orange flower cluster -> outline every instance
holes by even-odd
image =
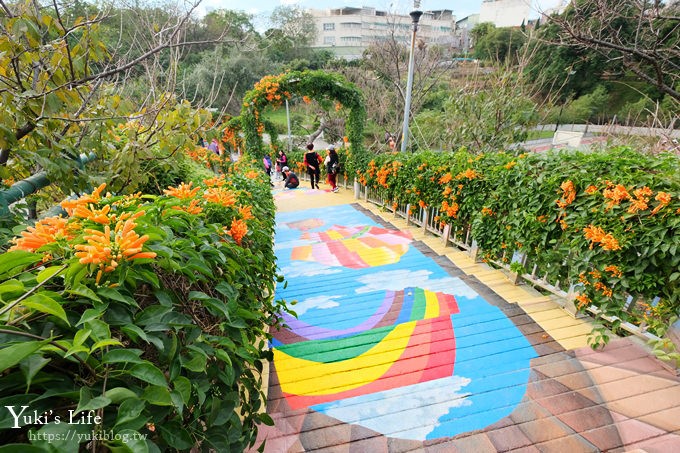
[[[439,182],[441,184],[446,184],[452,180],[453,179],[452,175],[448,172],[447,173],[440,177]]]
[[[86,206],[80,205],[75,208],[72,215],[75,217],[83,218],[103,225],[108,225],[110,222],[108,215],[112,206],[106,204],[102,209],[97,209],[91,204]]]
[[[504,167],[509,170],[513,168],[517,163],[516,161],[509,161]]]
[[[597,186],[593,185],[589,185],[585,190],[586,193],[590,195],[591,194],[597,193],[598,189]]]
[[[243,143],[242,139],[238,133],[238,131],[228,127],[226,127],[223,132],[222,141],[228,145],[232,150],[237,151],[241,149]]]
[[[253,170],[249,170],[249,171],[245,173],[245,176],[250,179],[257,179],[260,175],[260,173]]]
[[[389,186],[387,182],[387,178],[390,174],[391,172],[389,168],[385,167],[384,167],[377,171],[377,180],[378,184],[385,188],[389,188]]]
[[[204,179],[203,182],[207,187],[220,187],[226,184],[226,181],[224,175],[220,175],[212,178]]]
[[[307,96],[303,96],[302,99],[305,104],[310,104],[312,99]]]
[[[596,282],[594,285],[595,290],[600,291],[603,295],[607,297],[611,297],[613,293],[613,290],[601,282]]]
[[[647,210],[648,206],[648,202],[650,198],[653,193],[653,191],[646,186],[632,191],[636,198],[631,198],[631,204],[627,212],[633,214],[639,211]]]
[[[427,204],[422,200],[419,200],[418,205],[421,207],[419,208],[425,209],[427,208]]]
[[[459,207],[458,203],[455,202],[449,205],[448,201],[444,200],[441,205],[441,209],[446,212],[446,215],[453,218],[457,218]]]
[[[560,187],[563,192],[562,198],[556,201],[559,208],[563,209],[574,201],[576,197],[576,190],[574,185],[571,180],[566,180],[568,181],[563,182]]]
[[[574,298],[578,301],[577,304],[577,309],[581,309],[590,304],[591,300],[588,296],[584,294],[580,294]]]
[[[8,251],[23,250],[33,252],[43,246],[49,244],[56,242],[61,239],[70,239],[74,237],[72,227],[68,225],[68,219],[59,217],[49,217],[36,222],[33,227],[29,227],[21,233],[21,237],[13,240],[14,244]]]
[[[189,182],[188,184],[182,182],[176,189],[170,186],[163,192],[167,195],[181,199],[189,199],[194,197],[200,191],[200,187],[192,188],[193,182]]]
[[[494,214],[493,210],[489,209],[491,208],[483,207],[481,211],[482,215],[485,216],[493,216]]]
[[[457,180],[466,178],[468,179],[472,179],[479,178],[481,175],[473,169],[469,168],[464,171],[459,173],[456,177]]]
[[[615,186],[610,182],[608,180],[607,185],[608,186],[603,192],[603,196],[610,200],[607,205],[610,210],[613,206],[618,205],[623,201],[629,199],[630,195],[624,185],[619,184]]]
[[[623,273],[619,267],[615,265],[609,265],[604,268],[605,272],[607,272],[613,277],[619,278],[622,277]]]
[[[266,100],[270,102],[273,105],[281,105],[284,98],[290,99],[290,93],[286,92],[280,93],[280,84],[278,80],[278,76],[265,76],[260,81],[255,84],[254,88],[263,94]]]
[[[655,215],[657,213],[671,202],[672,196],[668,193],[660,191],[655,198],[655,200],[659,202],[659,205],[658,205],[652,210],[651,215]]]
[[[343,106],[342,103],[338,102],[336,102],[335,105],[335,110],[336,112],[341,110]]]
[[[230,229],[227,231],[225,227],[225,233],[231,236],[238,245],[241,245],[243,237],[247,234],[248,230],[247,224],[244,220],[240,219],[236,219],[232,221]]]
[[[207,188],[203,194],[203,198],[210,202],[216,203],[226,207],[233,206],[236,202],[236,198],[233,192],[225,188],[219,187]]]
[[[73,215],[77,207],[82,206],[86,206],[91,203],[98,203],[102,199],[101,194],[105,187],[106,187],[106,183],[103,183],[95,189],[91,194],[86,194],[82,196],[75,200],[66,200],[61,203],[61,207],[66,210],[66,211],[70,216]]]
[[[199,200],[195,199],[192,199],[189,204],[188,206],[172,206],[172,209],[179,210],[192,214],[198,214],[202,212],[203,210],[199,205]]]
[[[244,207],[242,206],[238,208],[238,210],[239,214],[243,220],[247,220],[255,218],[251,211],[252,207],[250,206]]]
[[[621,247],[618,242],[611,233],[605,233],[601,227],[596,227],[591,224],[583,229],[586,239],[591,241],[593,243],[589,246],[592,250],[593,245],[599,243],[602,248],[609,251],[621,250]]]
[[[104,232],[87,228],[85,232],[90,234],[83,237],[87,242],[86,244],[79,244],[75,246],[77,256],[81,264],[93,264],[99,268],[96,278],[96,283],[99,284],[103,273],[115,270],[121,261],[129,261],[146,258],[151,259],[157,257],[155,252],[142,252],[143,245],[149,238],[148,234],[140,237],[134,230],[136,226],[135,220],[144,214],[144,211],[140,211],[125,221],[119,221],[112,232],[109,225],[105,225]]]

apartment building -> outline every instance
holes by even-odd
[[[497,27],[517,27],[524,23],[528,23],[531,10],[531,1],[525,0],[483,0],[480,6],[479,23],[490,22]]]
[[[390,38],[393,32],[396,39],[410,45],[412,29],[412,18],[408,15],[400,15],[370,7],[344,7],[333,9],[317,10],[313,9],[309,11],[315,19],[317,30],[317,39],[313,47],[332,51],[336,56],[350,60],[360,58],[364,50],[373,43]],[[451,10],[425,11],[419,21],[418,34],[418,39],[430,45],[436,44],[450,47],[454,41],[455,17]]]

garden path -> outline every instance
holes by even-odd
[[[277,288],[277,296],[296,301],[297,318],[287,318],[288,329],[273,333],[274,358],[270,374],[267,411],[275,421],[275,427],[260,427],[259,440],[267,439],[265,452],[515,452],[680,451],[680,379],[666,369],[644,348],[629,338],[614,338],[604,350],[595,352],[586,345],[591,322],[571,317],[548,298],[525,286],[513,286],[503,273],[471,260],[466,253],[444,247],[440,240],[369,204],[354,199],[350,190],[337,193],[302,188],[291,191],[274,190],[278,210],[276,252],[288,285]]]

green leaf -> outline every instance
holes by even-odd
[[[42,260],[42,255],[20,250],[16,250],[0,254],[0,279],[6,278],[7,274],[13,274],[32,264],[36,263]]]
[[[64,270],[63,266],[51,266],[39,272],[36,278],[37,282],[41,283],[48,280],[57,274]]]
[[[188,432],[177,423],[173,422],[169,422],[159,426],[163,439],[170,445],[179,450],[185,450],[190,449],[193,445],[192,439]]]
[[[27,291],[26,290],[24,284],[20,281],[15,279],[11,279],[4,282],[0,285],[0,300],[4,300],[4,294],[15,294],[17,297]]]
[[[102,359],[102,363],[144,363],[144,360],[140,358],[142,351],[138,349],[113,349],[103,355]]]
[[[89,288],[83,285],[79,285],[71,289],[66,291],[66,293],[77,295],[92,300],[99,302],[102,302],[95,292]]]
[[[107,308],[108,308],[108,304],[104,304],[94,308],[88,309],[84,311],[81,317],[76,326],[80,326],[80,325],[96,319],[103,315]]]
[[[172,401],[171,396],[167,386],[149,385],[151,386],[147,386],[142,395],[142,398],[151,404],[158,406],[172,406]]]
[[[190,352],[191,359],[187,360],[182,359],[182,366],[187,369],[191,371],[198,372],[204,372],[206,369],[207,359],[204,355],[193,352]]]
[[[185,405],[189,403],[191,396],[191,383],[189,379],[183,376],[179,376],[174,380],[173,385],[175,390],[180,394]]]
[[[110,399],[113,404],[119,404],[125,400],[133,398],[137,398],[137,394],[127,388],[121,387],[116,387],[106,391],[104,396]]]
[[[112,401],[111,399],[105,396],[100,396],[93,398],[83,404],[82,400],[74,412],[75,415],[81,412],[91,411],[99,409],[108,406]]]
[[[108,346],[122,346],[121,342],[115,339],[105,339],[98,341],[91,347],[91,351],[93,352],[101,348]]]
[[[132,421],[138,418],[146,406],[146,403],[142,400],[138,398],[129,398],[122,402],[118,409],[118,417],[116,420],[116,425],[118,425]]]
[[[49,342],[49,340],[45,340],[41,341],[30,341],[14,344],[11,345],[0,350],[0,372],[5,370],[14,366]]]
[[[26,386],[29,390],[32,380],[35,376],[46,364],[50,362],[50,359],[49,359],[37,354],[33,354],[21,361],[19,365],[22,372],[26,380]]]
[[[126,296],[120,293],[117,289],[104,287],[105,288],[99,288],[97,291],[98,296],[102,296],[106,298],[127,304],[134,307],[138,307],[138,305],[132,297]]]
[[[19,452],[24,453],[46,453],[49,451],[37,446],[26,444],[7,444],[0,447],[0,453],[15,453]]]
[[[38,311],[56,316],[69,324],[64,310],[58,302],[42,293],[37,293],[30,296],[20,303],[24,306]]]
[[[120,453],[124,452],[137,453],[149,453],[149,447],[144,436],[137,431],[129,429],[124,429],[116,432],[116,437],[120,437],[121,439],[125,439],[125,441],[121,440],[119,447],[114,447],[109,444],[108,447],[112,453]]]
[[[133,366],[129,373],[133,376],[141,380],[154,385],[161,386],[168,386],[164,375],[161,370],[149,362],[143,362],[145,363],[140,363]]]

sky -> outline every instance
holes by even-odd
[[[412,0],[254,0],[250,1],[236,0],[203,0],[201,10],[221,9],[240,10],[256,16],[261,20],[269,16],[273,9],[281,5],[297,5],[304,8],[326,9],[347,6],[357,7],[368,6],[381,10],[387,10],[402,13],[407,13],[412,10],[414,4]],[[481,0],[421,0],[420,10],[429,10],[450,9],[459,20],[471,14],[479,13]],[[532,3],[534,11],[543,10],[555,6],[561,0],[525,0]],[[538,17],[539,15],[536,11],[531,17]]]

